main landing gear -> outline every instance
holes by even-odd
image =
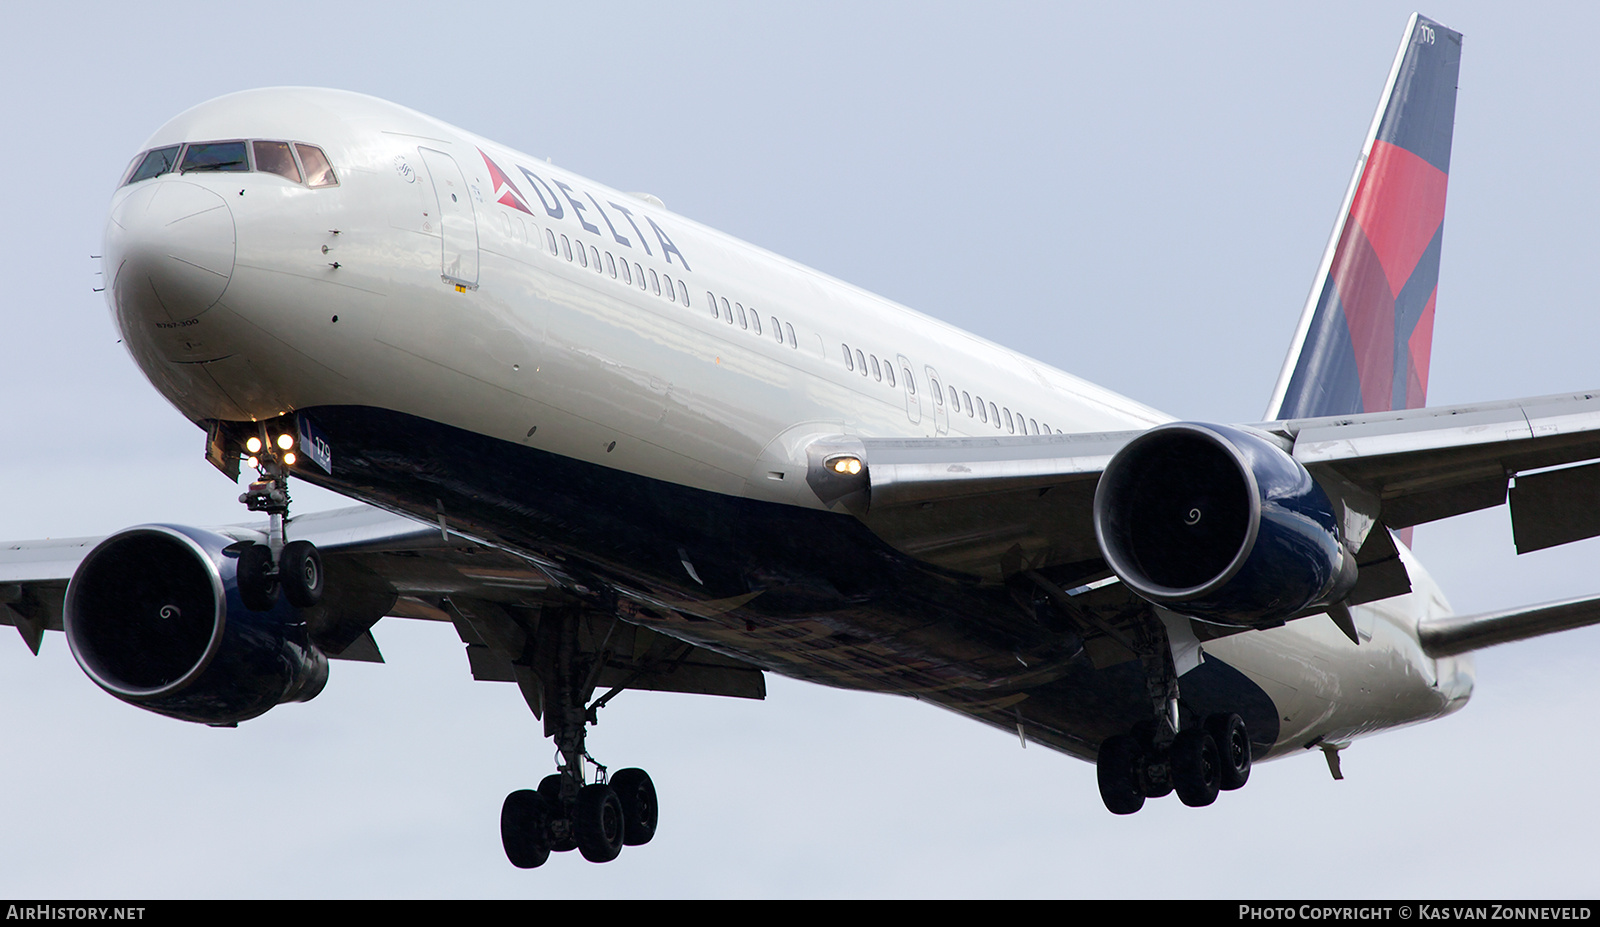
[[[1097,762],[1097,775],[1101,796],[1108,810],[1116,814],[1133,814],[1142,808],[1146,798],[1161,797],[1175,790],[1183,804],[1197,808],[1213,803],[1221,791],[1238,789],[1248,781],[1251,765],[1251,749],[1244,723],[1237,714],[1209,716],[1203,725],[1186,729],[1175,734],[1166,748],[1139,734],[1119,734],[1106,739],[1101,746]]]
[[[604,651],[585,655],[577,645],[580,610],[548,608],[541,617],[538,645],[533,652],[537,675],[542,683],[545,734],[554,739],[559,756],[557,773],[544,778],[536,788],[513,791],[503,802],[500,825],[503,847],[510,862],[521,869],[541,866],[551,853],[576,849],[590,862],[608,862],[616,858],[624,846],[640,846],[652,840],[658,823],[658,801],[652,780],[644,770],[630,767],[611,774],[585,751],[586,726],[593,723],[605,697],[590,704]],[[585,781],[586,765],[596,770],[592,781]]]
[[[1101,744],[1097,760],[1097,778],[1103,802],[1112,813],[1124,815],[1139,812],[1147,798],[1159,798],[1176,791],[1183,804],[1196,808],[1213,804],[1220,791],[1238,789],[1248,781],[1252,761],[1251,746],[1245,725],[1238,714],[1214,714],[1195,723],[1196,718],[1181,727],[1178,676],[1166,631],[1160,622],[1152,620],[1137,629],[1134,643],[1144,670],[1146,694],[1154,717],[1128,733],[1111,736]]]
[[[250,543],[240,551],[237,575],[240,594],[245,606],[253,611],[266,611],[272,608],[280,594],[295,608],[310,608],[321,602],[324,583],[323,565],[316,547],[306,540],[286,541],[285,528],[290,500],[288,490],[288,465],[294,462],[294,437],[287,432],[272,437],[263,423],[257,435],[248,439],[245,445],[251,466],[257,469],[258,477],[238,499],[251,511],[268,513],[269,519],[268,544]]]

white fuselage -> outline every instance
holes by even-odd
[[[359,406],[396,411],[498,440],[697,490],[810,509],[825,509],[806,484],[805,446],[817,436],[846,434],[873,437],[1098,432],[1146,428],[1169,416],[668,211],[652,198],[619,192],[393,104],[354,94],[309,88],[238,93],[193,108],[162,127],[145,146],[234,139],[279,139],[320,145],[337,173],[338,185],[314,189],[270,173],[170,173],[119,188],[113,199],[106,245],[108,292],[127,345],[152,382],[191,420],[261,420],[317,406]],[[1282,720],[1274,755],[1439,716],[1463,705],[1472,687],[1469,661],[1425,657],[1415,638],[1417,621],[1448,613],[1447,603],[1419,565],[1402,549],[1414,592],[1355,609],[1360,647],[1320,616],[1206,643],[1205,651],[1242,671],[1271,697]]]

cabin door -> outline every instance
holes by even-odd
[[[441,275],[448,282],[462,287],[477,288],[479,273],[478,230],[472,194],[456,161],[448,153],[423,147],[419,150],[429,172],[437,200],[442,242]]]

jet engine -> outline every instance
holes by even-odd
[[[310,643],[305,623],[281,596],[265,611],[251,611],[241,600],[238,577],[241,554],[251,546],[206,530],[179,526],[147,525],[127,529],[102,541],[83,560],[69,583],[64,610],[64,629],[76,661],[99,686],[125,702],[178,719],[214,725],[228,725],[259,716],[281,702],[310,700],[322,690],[328,676],[327,658]]]
[[[1103,557],[1124,584],[1148,601],[1214,624],[1250,628],[1272,627],[1309,609],[1332,605],[1346,596],[1356,581],[1357,568],[1342,539],[1335,504],[1307,470],[1269,438],[1239,428],[1195,423],[1174,423],[1156,427],[1135,439],[1114,455],[1101,476],[1094,502],[1094,525]]]

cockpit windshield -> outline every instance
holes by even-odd
[[[133,183],[171,172],[175,167],[181,146],[175,145],[149,151],[137,162],[137,166],[126,183]]]
[[[331,164],[321,148],[300,142],[265,140],[232,140],[196,142],[153,149],[137,157],[124,185],[131,184],[176,171],[180,173],[213,172],[245,172],[254,171],[278,175],[294,183],[314,187],[336,186],[339,182]]]
[[[188,145],[183,157],[180,173],[186,173],[198,171],[208,172],[215,171],[237,172],[250,171],[245,142],[240,141],[224,142],[192,143]]]

